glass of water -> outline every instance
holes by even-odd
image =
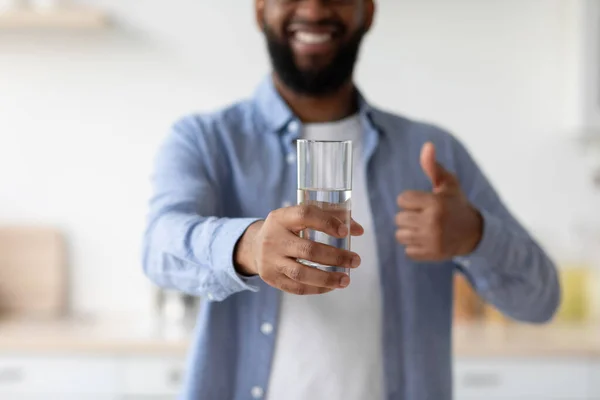
[[[322,232],[308,229],[299,233],[301,237],[345,250],[350,250],[351,199],[352,185],[352,141],[328,141],[306,140],[297,140],[298,180],[298,204],[316,206],[340,219],[348,227],[348,235],[344,238],[332,237]],[[344,272],[349,274],[350,269],[337,266],[324,265],[306,260],[297,260],[306,265],[330,272]]]

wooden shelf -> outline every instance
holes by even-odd
[[[101,11],[92,9],[82,8],[63,8],[65,9],[47,10],[38,10],[20,9],[0,12],[0,29],[101,29],[108,26],[108,22],[107,15]]]

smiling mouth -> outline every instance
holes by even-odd
[[[333,24],[323,25],[292,24],[291,24],[288,29],[288,32],[290,39],[298,44],[305,46],[322,46],[330,44],[340,37],[341,29]]]
[[[291,36],[294,40],[300,43],[308,45],[313,45],[324,44],[333,41],[333,33],[319,33],[303,31],[297,31]]]

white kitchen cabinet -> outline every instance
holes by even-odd
[[[596,0],[578,0],[582,4],[579,11],[582,13],[581,18],[580,30],[582,37],[582,45],[580,49],[580,58],[581,64],[584,74],[582,82],[582,86],[584,93],[584,127],[593,129],[597,135],[600,128],[600,20],[600,3]]]
[[[55,393],[51,394],[37,394],[33,395],[29,394],[12,394],[6,397],[2,397],[2,400],[47,400],[51,399],[62,400],[123,400],[120,396],[116,395],[70,395],[58,394]],[[141,400],[164,400],[159,398],[160,399],[138,399]],[[139,400],[137,399],[130,399],[133,400]]]
[[[590,379],[591,383],[591,400],[600,400],[600,359],[596,359],[592,364],[591,375]]]
[[[131,395],[127,395],[118,399],[121,400],[174,400],[177,398],[174,396],[147,396]]]
[[[68,400],[72,398],[98,400],[112,400],[119,392],[118,364],[114,358],[102,357],[67,357],[15,356],[1,356],[0,361],[0,399],[17,399],[23,397],[35,400],[37,395],[41,398],[59,398]]]
[[[479,400],[483,399],[496,400],[591,400],[591,381],[590,377],[591,363],[584,359],[524,359],[463,359],[457,360],[454,370],[454,392],[456,400]]]
[[[180,393],[184,374],[184,368],[185,360],[181,358],[153,357],[136,357],[124,359],[122,367],[123,375],[123,392],[128,396],[126,400],[135,399],[146,399],[142,396],[163,396],[173,398]]]
[[[49,399],[72,400],[158,400],[175,399],[181,390],[184,373],[185,357],[147,356],[99,356],[95,355],[81,356],[65,356],[47,357],[20,355],[1,355],[0,360],[0,399],[21,400],[45,400]]]

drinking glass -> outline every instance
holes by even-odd
[[[352,166],[352,141],[323,141],[302,139],[297,141],[298,177],[298,204],[316,206],[340,219],[348,227],[348,235],[343,238],[337,238],[315,230],[307,229],[300,232],[300,237],[304,238],[346,250],[350,250],[351,244],[350,226],[351,220]],[[349,274],[350,269],[337,266],[325,265],[306,260],[297,260],[303,264],[330,272],[344,272]]]

